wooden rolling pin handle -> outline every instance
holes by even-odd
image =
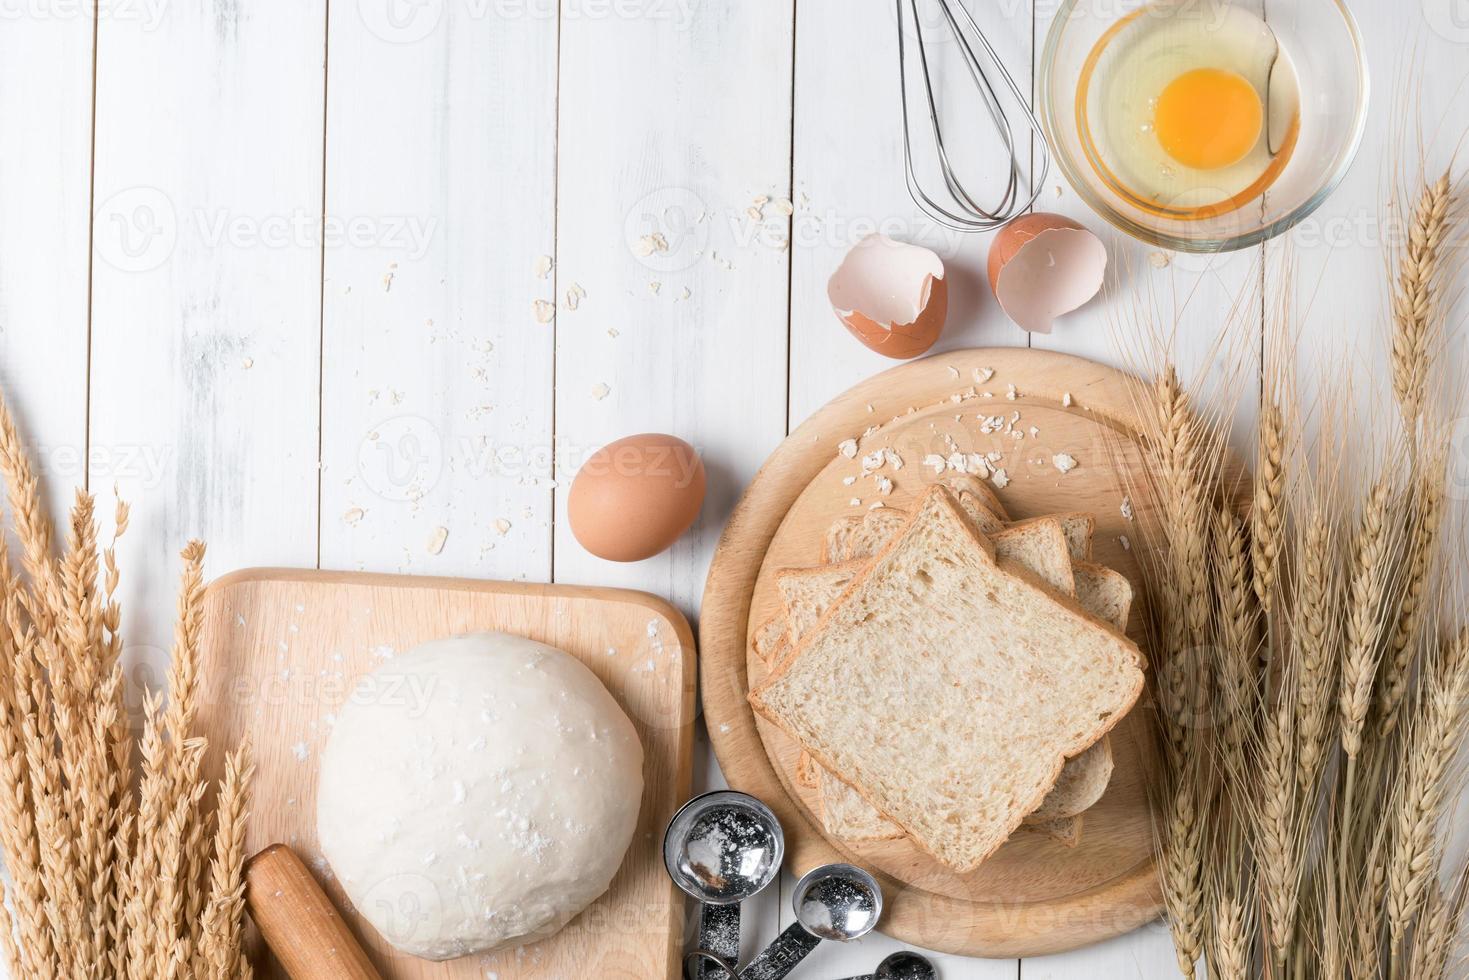
[[[246,900],[251,916],[273,954],[293,980],[382,980],[354,935],[300,858],[285,844],[271,845],[246,862]]]

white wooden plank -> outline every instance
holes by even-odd
[[[116,482],[133,507],[132,528],[122,550],[126,634],[137,665],[134,680],[157,682],[166,661],[180,546],[193,535],[209,542],[211,574],[253,564],[315,564],[320,250],[314,232],[320,205],[324,2],[242,6],[222,0],[162,7],[155,22],[105,17],[99,27],[91,436],[94,486]]]
[[[1167,252],[1117,232],[1083,202],[1054,163],[1036,208],[1073,217],[1100,236],[1109,251],[1109,280],[1101,297],[1079,310],[1058,320],[1053,333],[1031,335],[1033,347],[1068,353],[1147,374],[1157,363],[1159,339],[1173,343],[1173,356],[1188,383],[1200,382],[1206,391],[1235,399],[1233,443],[1238,452],[1250,451],[1253,421],[1257,417],[1256,370],[1246,370],[1243,379],[1229,369],[1226,359],[1214,357],[1221,334],[1232,328],[1251,359],[1258,347],[1260,258],[1258,248],[1210,257]],[[1166,977],[1178,972],[1169,930],[1159,922],[1107,942],[1068,953],[1022,960],[1021,976],[1026,980],[1068,980],[1095,977]],[[1055,4],[1035,4],[1036,47],[1042,50],[1057,10]],[[1242,306],[1240,296],[1255,288],[1253,300]]]
[[[1071,980],[1075,978],[1105,978],[1109,980],[1154,980],[1179,975],[1176,959],[1166,925],[1159,921],[1127,935],[1067,954],[1028,958],[1022,961],[1020,977],[1024,980]]]
[[[537,257],[554,252],[556,16],[541,5],[430,4],[399,8],[387,2],[345,5],[331,17],[327,133],[327,227],[346,231],[326,249],[323,354],[322,564],[328,567],[544,580],[550,576],[553,327],[537,322],[533,303],[553,296],[553,279],[536,275]]]
[[[91,170],[92,22],[79,8],[73,16],[19,18],[0,31],[0,230],[0,381],[1,386],[38,466],[56,519],[61,520],[72,499],[72,489],[86,484],[87,299]]]
[[[1174,359],[1187,383],[1200,383],[1204,392],[1227,398],[1234,409],[1233,445],[1240,453],[1250,453],[1254,421],[1258,416],[1256,372],[1249,368],[1241,375],[1233,358],[1219,356],[1222,335],[1228,333],[1254,362],[1253,337],[1259,334],[1261,250],[1257,248],[1212,255],[1177,253],[1138,241],[1117,231],[1083,202],[1054,163],[1045,189],[1035,207],[1073,217],[1102,238],[1109,252],[1109,278],[1101,296],[1076,312],[1058,320],[1053,334],[1036,334],[1030,338],[1034,347],[1068,353],[1144,373],[1157,363],[1158,340],[1172,343]],[[1057,10],[1055,4],[1036,5],[1036,44],[1042,48]]]
[[[851,247],[872,231],[933,248],[945,261],[951,311],[937,350],[979,346],[1024,346],[1027,335],[1003,319],[989,294],[985,270],[989,235],[964,235],[935,224],[910,198],[904,176],[896,4],[889,2],[853,5],[842,0],[803,0],[798,5],[795,102],[795,246],[793,251],[790,422],[793,428],[831,398],[865,378],[898,363],[864,348],[838,321],[827,298],[827,280]],[[919,3],[947,126],[945,134],[956,163],[977,193],[993,192],[1009,161],[993,154],[996,137],[959,58],[960,48],[937,19],[937,4]],[[1029,6],[966,4],[1021,85],[1030,77],[1031,43]],[[883,957],[906,946],[877,933],[855,944],[822,947],[806,969],[833,977],[870,972]],[[942,976],[962,980],[1013,978],[1018,968],[1014,960],[982,960],[933,954]],[[781,924],[790,924],[792,877],[782,880]],[[920,131],[915,140],[920,161],[932,156]],[[906,20],[910,54],[916,55],[912,22]]]
[[[758,197],[789,198],[792,1],[691,6],[654,0],[599,7],[569,1],[562,5],[558,238],[557,390],[558,500],[555,548],[555,580],[639,587],[668,597],[693,616],[712,551],[735,500],[785,432],[788,255],[782,246],[786,221],[767,205],[768,223],[745,214]],[[619,566],[592,557],[577,545],[565,519],[565,491],[582,458],[611,439],[642,431],[665,431],[688,439],[702,452],[710,475],[707,500],[698,523],[669,553],[639,564]],[[775,935],[777,890],[771,889],[746,906],[746,946],[766,942]],[[571,309],[565,298],[574,289],[585,293]]]
[[[87,299],[91,177],[92,21],[78,8],[73,16],[25,17],[7,23],[0,33],[0,232],[0,385],[40,474],[54,520],[62,522],[75,488],[87,482]],[[0,962],[0,979],[9,977],[9,970]]]
[[[1469,31],[1455,0],[1423,0],[1421,20],[1379,4],[1353,4],[1367,51],[1371,74],[1371,96],[1367,127],[1357,160],[1339,190],[1288,236],[1297,263],[1294,289],[1304,319],[1298,362],[1310,398],[1331,381],[1347,381],[1352,387],[1351,403],[1365,423],[1375,418],[1390,421],[1375,409],[1391,402],[1388,244],[1406,242],[1407,224],[1424,175],[1434,180],[1457,158],[1462,165],[1462,142],[1469,125],[1469,104],[1463,96],[1465,51],[1469,49]],[[1461,376],[1466,362],[1462,342],[1452,351]],[[1288,284],[1275,282],[1272,291],[1280,293]]]

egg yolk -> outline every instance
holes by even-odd
[[[1215,68],[1201,68],[1186,72],[1175,79],[1165,88],[1158,100],[1154,120],[1157,137],[1167,154],[1184,166],[1204,170],[1218,169],[1239,162],[1249,153],[1259,139],[1263,123],[1263,106],[1255,88],[1238,73]]]

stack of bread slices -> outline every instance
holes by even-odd
[[[960,874],[974,869],[1023,826],[1072,846],[1080,841],[1084,812],[1103,796],[1114,769],[1108,732],[1131,708],[1144,687],[1144,658],[1124,634],[1134,593],[1125,575],[1092,562],[1093,516],[1073,513],[1012,523],[994,494],[978,479],[957,475],[927,489],[911,513],[890,506],[836,522],[827,534],[818,566],[782,570],[776,577],[782,612],[758,628],[751,642],[770,672],[748,695],[755,710],[795,739],[802,749],[794,778],[818,794],[820,818],[830,836],[853,842],[907,838]]]

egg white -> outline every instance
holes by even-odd
[[[1269,26],[1252,12],[1232,4],[1194,0],[1165,0],[1150,4],[1101,43],[1084,105],[1098,160],[1124,189],[1141,202],[1181,211],[1212,206],[1240,195],[1267,173],[1300,109],[1299,82],[1288,55]],[[1157,99],[1169,84],[1187,71],[1213,67],[1241,75],[1254,87],[1266,109],[1264,132],[1253,148],[1241,161],[1218,169],[1201,170],[1182,165],[1165,151],[1153,127]]]

